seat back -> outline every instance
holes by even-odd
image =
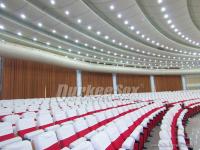
[[[40,134],[40,135],[34,137],[33,139],[33,143],[35,150],[60,150],[60,148],[57,137],[56,136],[55,132],[51,131],[47,132],[45,132]]]
[[[49,115],[39,115],[37,118],[37,124],[41,130],[42,129],[43,129],[52,125],[54,125],[54,123],[52,117]]]
[[[81,118],[75,119],[74,122],[74,128],[76,132],[79,132],[87,128],[88,128],[88,126],[84,118],[82,116]]]
[[[76,140],[77,138],[78,140],[78,137],[75,131],[74,130],[73,124],[68,124],[64,125],[60,127],[56,130],[56,134],[58,139],[60,142],[61,147],[65,147],[70,145],[69,144]]]
[[[100,131],[102,132],[99,132],[95,135],[91,137],[91,142],[95,150],[104,150],[108,147],[110,147],[108,146],[112,143],[111,142],[108,136],[105,131]]]
[[[0,123],[0,142],[3,141],[13,138],[14,136],[12,124],[9,122],[4,122]]]
[[[90,142],[86,141],[83,142],[79,144],[70,150],[95,150]]]
[[[25,134],[31,132],[35,131],[36,129],[36,123],[34,119],[35,118],[22,118],[24,119],[19,119],[16,124],[16,129],[17,131],[19,136],[24,137]]]
[[[71,117],[77,116],[76,110],[74,109],[70,109],[66,110],[66,113],[68,118]]]
[[[2,148],[2,150],[33,150],[31,142],[24,140],[26,141],[15,142],[11,144],[9,144]]]
[[[18,115],[7,115],[9,116],[5,116],[2,120],[8,122],[9,122],[13,124],[15,124],[16,123],[19,118],[20,120],[20,116]]]
[[[36,113],[34,112],[26,112],[22,114],[22,117],[25,118],[36,118]]]

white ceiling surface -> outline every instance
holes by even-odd
[[[113,2],[111,1],[106,2],[108,3],[99,3],[98,1],[92,0],[88,0],[93,3],[101,10],[112,20],[114,21],[114,23],[118,24],[128,32],[132,34],[137,36],[136,33],[137,29],[138,30],[142,33],[140,35],[144,34],[146,37],[150,37],[153,40],[158,41],[160,45],[156,47],[160,47],[163,43],[165,45],[169,45],[175,49],[177,49],[196,50],[193,48],[181,45],[175,42],[164,36],[163,35],[163,34],[156,30],[154,26],[152,26],[148,20],[141,11],[135,0],[127,0],[123,1],[121,0],[117,0]],[[161,17],[165,22],[166,25],[166,20],[162,18],[162,13],[160,13],[160,8],[156,0],[148,0],[150,1],[145,0],[144,6],[148,8],[150,8],[151,13],[153,13],[155,18],[157,18],[157,16]],[[134,32],[133,30],[132,32],[127,26],[128,25],[124,25],[124,20],[128,20],[130,25],[131,23],[135,28]],[[112,11],[111,11],[107,8],[113,3],[116,7],[116,9]],[[120,19],[116,18],[118,13],[122,13],[122,18]],[[174,1],[173,3],[170,4],[174,4]]]
[[[174,41],[169,37],[167,37],[153,26],[144,14],[135,0],[89,0],[104,14],[114,23],[118,25],[125,31],[133,36],[135,38],[131,38],[114,27],[101,18],[99,14],[95,14],[92,9],[86,6],[82,0],[55,0],[55,5],[50,4],[52,0],[33,0],[39,4],[42,3],[46,6],[42,10],[32,5],[30,0],[0,0],[0,4],[4,4],[7,8],[0,8],[0,14],[0,27],[4,25],[4,30],[0,30],[0,38],[3,41],[13,42],[13,39],[19,38],[14,42],[16,43],[22,41],[26,47],[28,43],[37,44],[47,48],[42,51],[49,51],[50,48],[52,53],[59,55],[57,52],[61,51],[60,57],[67,59],[71,59],[80,63],[86,63],[104,67],[107,66],[122,66],[117,68],[120,72],[120,68],[131,68],[135,70],[140,68],[152,72],[156,69],[161,69],[174,71],[176,69],[182,70],[186,69],[190,70],[199,68],[200,64],[200,49],[198,46],[194,47],[191,43],[182,39],[174,32],[173,33],[160,11],[160,4],[155,0],[148,1],[142,0],[144,7],[152,18],[152,15],[158,23],[160,27],[164,29],[167,33],[185,43],[184,44]],[[184,33],[193,40],[198,41],[200,36],[199,31],[194,25],[191,20],[187,8],[187,3],[183,0],[178,0],[176,2],[172,0],[163,0],[163,4],[170,12],[170,16],[177,27]],[[148,37],[156,42],[153,45],[150,41],[148,45],[146,39]],[[11,20],[2,13],[11,14]],[[24,19],[20,18],[20,14],[25,14],[26,18]],[[118,12],[122,14],[122,19],[117,17]],[[162,43],[164,46],[162,51],[156,48],[161,47]],[[40,21],[44,25],[41,27],[37,27]],[[110,5],[115,6],[114,10],[110,10]],[[79,24],[76,19],[80,19],[83,21]],[[125,20],[128,20],[128,25],[123,24]],[[134,31],[130,30],[130,26],[134,26]],[[69,15],[64,14],[66,10],[69,11]],[[97,35],[97,31],[101,31],[101,35]],[[140,31],[140,35],[136,35],[136,31]],[[22,32],[22,37],[16,34]],[[170,48],[177,49],[176,51],[170,50]],[[50,10],[50,12],[44,12],[43,10]],[[88,30],[88,26],[91,26],[91,30]],[[33,41],[33,38],[37,38],[37,41]],[[140,41],[134,40],[139,37]],[[56,29],[56,33],[51,32]],[[7,34],[10,38],[5,38]],[[67,35],[68,39],[63,38]],[[145,34],[145,38],[141,36]],[[105,39],[107,35],[109,38]],[[52,15],[54,15],[60,16],[58,17]],[[18,18],[18,23],[16,18]]]
[[[170,25],[174,24],[177,29],[186,36],[190,39],[200,43],[200,32],[194,25],[190,17],[188,10],[187,4],[187,0],[162,0],[164,1],[160,4],[159,4],[155,1],[151,1],[141,0],[144,5],[144,7],[148,12],[151,16],[164,31],[168,33],[172,36],[176,38],[189,45],[194,45],[188,41],[187,41],[177,34],[174,30],[170,28]],[[166,11],[162,13],[157,13],[162,11],[161,10],[162,7],[166,7]],[[164,14],[168,14],[169,16],[169,18],[168,19],[164,19]],[[171,24],[167,24],[167,20],[168,20],[171,19],[173,23]],[[198,48],[200,46],[199,44]],[[190,0],[193,1],[195,0]]]

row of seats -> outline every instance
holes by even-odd
[[[77,97],[63,98],[59,98],[19,100],[14,100],[0,101],[0,115],[1,119],[0,128],[0,148],[5,149],[22,149],[51,150],[57,149],[90,150],[116,149],[127,150],[142,150],[145,142],[147,139],[151,131],[157,123],[161,121],[169,106],[174,106],[167,113],[162,122],[160,137],[162,137],[159,143],[161,150],[164,143],[166,147],[166,138],[169,144],[173,149],[173,145],[183,145],[183,138],[178,139],[179,134],[186,137],[184,130],[184,120],[193,114],[199,112],[200,96],[199,91],[189,91],[183,92],[179,91],[177,92],[144,93],[140,94],[124,94],[100,96]],[[163,137],[165,131],[169,131],[170,138]],[[167,124],[165,120],[170,118],[171,124]],[[180,132],[176,127],[177,125],[180,130]],[[29,108],[33,108],[30,112]],[[186,147],[188,141],[186,141]]]
[[[40,129],[45,129],[45,131],[48,131],[57,129],[60,125],[54,125],[48,122],[48,115],[43,115],[40,119],[41,122],[45,123],[39,130],[36,128],[36,124],[34,118],[25,118],[18,120],[16,126],[19,137],[20,135],[23,139],[25,135],[25,138],[32,139],[30,138],[44,131]],[[86,115],[86,116],[68,121],[61,124],[62,125],[66,123],[68,123],[74,120],[76,126],[77,125],[81,125],[83,124],[79,121],[84,119],[81,118],[85,118],[88,123],[91,123],[88,121],[92,119],[92,117],[91,116],[95,117],[96,120],[101,124],[105,123],[106,121],[110,121],[121,114],[122,114],[127,111],[136,109],[139,105],[141,107],[147,104],[143,103],[139,103],[141,104],[133,104],[125,106],[122,106],[121,109],[117,108],[114,108],[109,110],[96,113],[92,114],[94,115]],[[8,122],[4,122],[6,123],[1,123],[0,125],[2,125],[1,128],[7,130],[8,132],[8,129],[5,129],[9,126]],[[1,137],[5,137],[5,134],[4,132],[0,133]],[[10,123],[10,129],[12,129],[12,125]],[[13,130],[11,130],[10,131],[13,135]],[[3,142],[6,144],[7,144],[7,142]],[[80,126],[82,127],[84,126]],[[2,135],[3,133],[4,135]]]
[[[161,116],[165,110],[165,107],[161,104],[157,104],[152,104],[141,108],[136,110],[134,109],[123,112],[116,117],[106,122],[95,123],[95,117],[90,116],[88,120],[90,123],[90,127],[86,123],[86,118],[80,118],[74,122],[70,122],[58,128],[57,130],[53,131],[44,132],[36,136],[31,140],[36,150],[58,150],[62,149],[83,150],[102,150],[106,149],[110,150],[119,149],[132,149],[134,146],[136,150],[143,148],[144,143],[147,138],[149,133],[148,129],[150,129],[162,118]],[[20,147],[28,143],[23,143],[16,145]],[[10,145],[3,148],[3,149],[7,149],[13,145],[13,144]]]

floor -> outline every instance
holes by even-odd
[[[194,150],[199,150],[200,148],[200,114],[197,115],[192,118],[190,118],[188,124],[186,128],[186,132],[187,132],[190,139],[190,142]]]
[[[195,116],[194,117],[189,119],[186,129],[186,133],[187,132],[190,139],[191,146],[193,147],[193,150],[200,150],[200,114],[199,114]],[[160,126],[156,126],[151,133],[152,137],[149,137],[148,140],[150,142],[145,143],[146,150],[159,150],[158,148],[159,134],[160,130]]]
[[[150,142],[145,143],[145,146],[147,150],[160,150],[158,148],[159,134],[160,130],[160,126],[156,126],[151,133],[151,137],[148,138],[148,141]]]

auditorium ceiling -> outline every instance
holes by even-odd
[[[10,42],[41,49],[41,50],[50,52],[68,59],[91,64],[127,67],[149,69],[196,69],[200,67],[200,0],[0,0],[0,36],[1,42]]]

